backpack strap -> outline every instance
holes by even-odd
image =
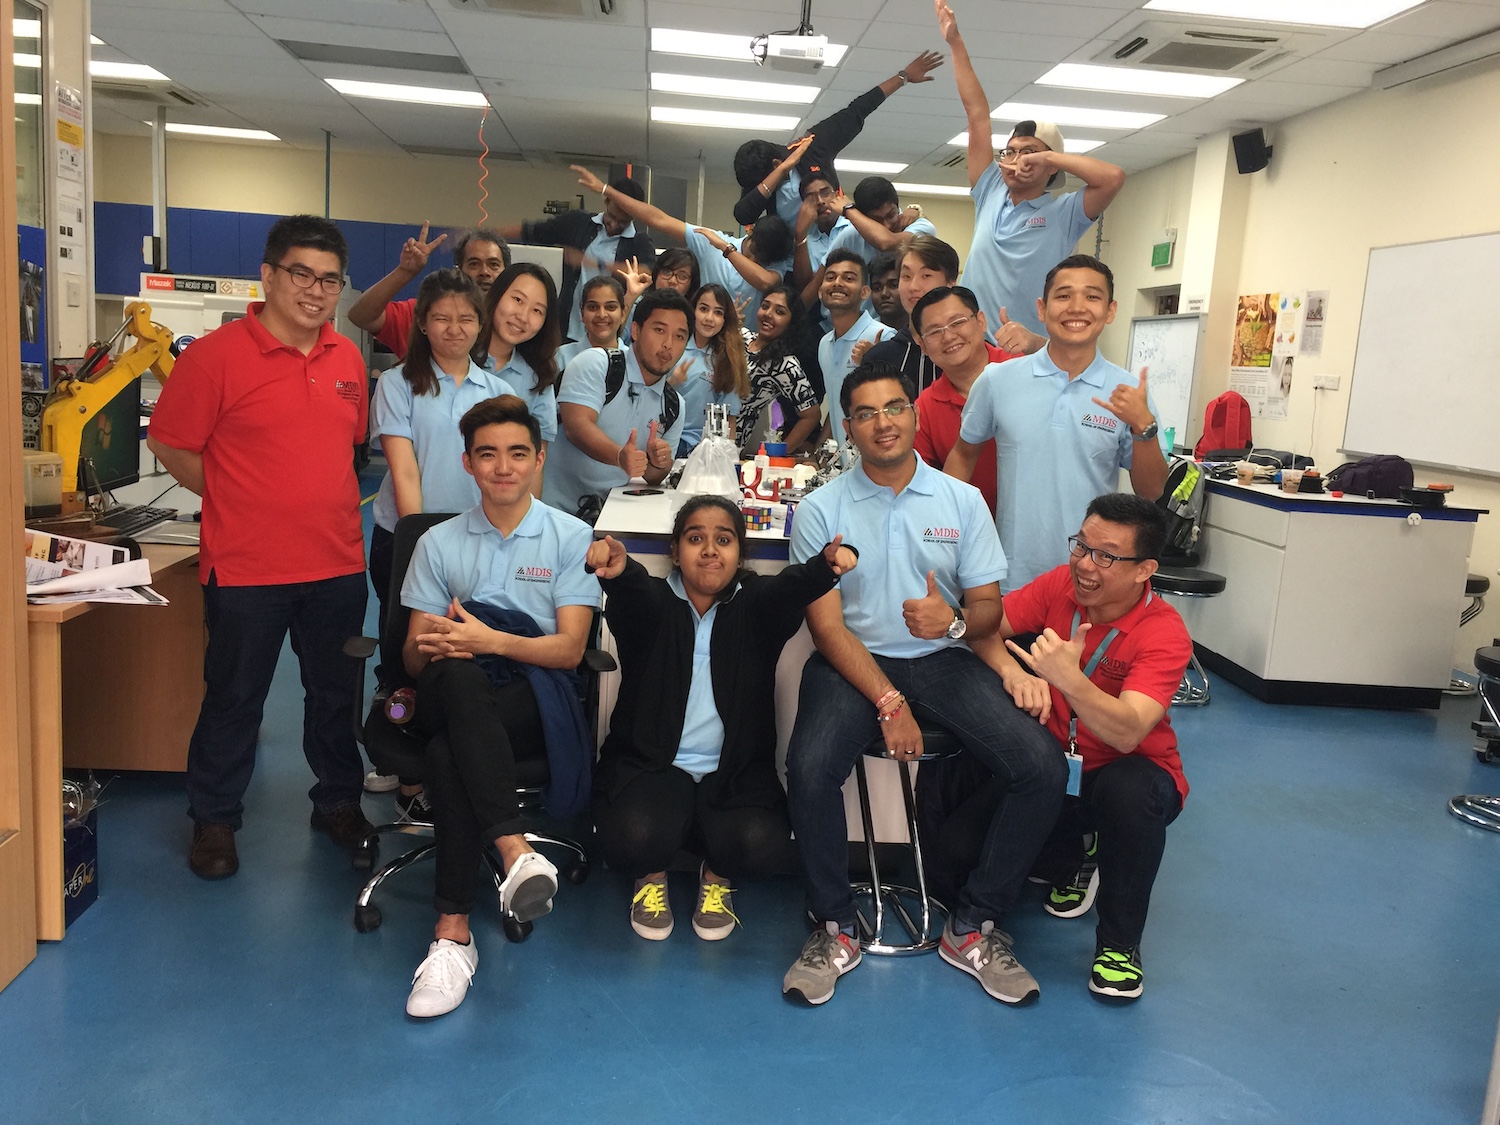
[[[605,379],[605,404],[611,402],[617,395],[623,386],[626,378],[626,361],[623,349],[608,349],[608,364]],[[679,392],[668,382],[663,388],[663,403],[659,418],[663,435],[669,430],[681,414],[682,402]]]

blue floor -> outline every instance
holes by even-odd
[[[1266,706],[1219,682],[1211,706],[1178,717],[1193,794],[1170,835],[1145,940],[1146,996],[1133,1007],[1104,1007],[1085,989],[1094,917],[1065,921],[1045,916],[1033,894],[1007,923],[1043,991],[1038,1005],[1008,1010],[938,958],[866,959],[821,1010],[789,1007],[778,984],[803,939],[797,883],[786,879],[736,892],[743,929],[714,946],[692,935],[687,877],[672,886],[680,926],[668,942],[645,943],[628,930],[626,885],[607,870],[559,893],[556,909],[521,946],[504,941],[492,903],[475,914],[480,968],[466,1003],[452,1015],[422,1024],[403,1015],[411,973],[431,936],[430,867],[401,875],[383,894],[385,926],[362,936],[350,924],[360,877],[326,837],[309,831],[296,666],[286,653],[266,718],[235,879],[205,884],[185,867],[189,827],[178,777],[128,773],[110,781],[99,817],[101,898],[0,995],[0,1122],[435,1122],[906,1122],[958,1115],[994,1122],[1472,1123],[1478,1119],[1500,1005],[1500,979],[1486,960],[1500,925],[1495,879],[1500,837],[1466,827],[1445,812],[1451,794],[1500,790],[1500,768],[1480,765],[1471,751],[1472,700],[1449,700],[1439,712],[1388,713]],[[370,796],[366,812],[384,819],[391,799]]]

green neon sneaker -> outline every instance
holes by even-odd
[[[1060,918],[1072,918],[1082,916],[1091,908],[1099,888],[1099,871],[1096,857],[1098,837],[1096,833],[1085,855],[1085,859],[1075,877],[1068,884],[1054,885],[1042,905],[1048,913]]]
[[[1143,971],[1138,947],[1127,950],[1119,950],[1100,945],[1090,974],[1089,987],[1092,992],[1106,998],[1124,1000],[1135,1000],[1143,994]]]

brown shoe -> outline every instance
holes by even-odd
[[[326,812],[314,806],[309,823],[313,829],[325,832],[339,845],[352,851],[364,847],[366,840],[374,834],[374,829],[358,804],[350,804]]]
[[[229,824],[195,822],[192,843],[188,859],[191,870],[203,879],[221,879],[235,875],[239,867],[233,829]]]

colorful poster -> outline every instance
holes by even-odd
[[[1229,388],[1241,394],[1247,401],[1254,417],[1266,416],[1271,392],[1271,363],[1275,340],[1280,295],[1273,293],[1240,295],[1237,305],[1234,334],[1231,345]]]

